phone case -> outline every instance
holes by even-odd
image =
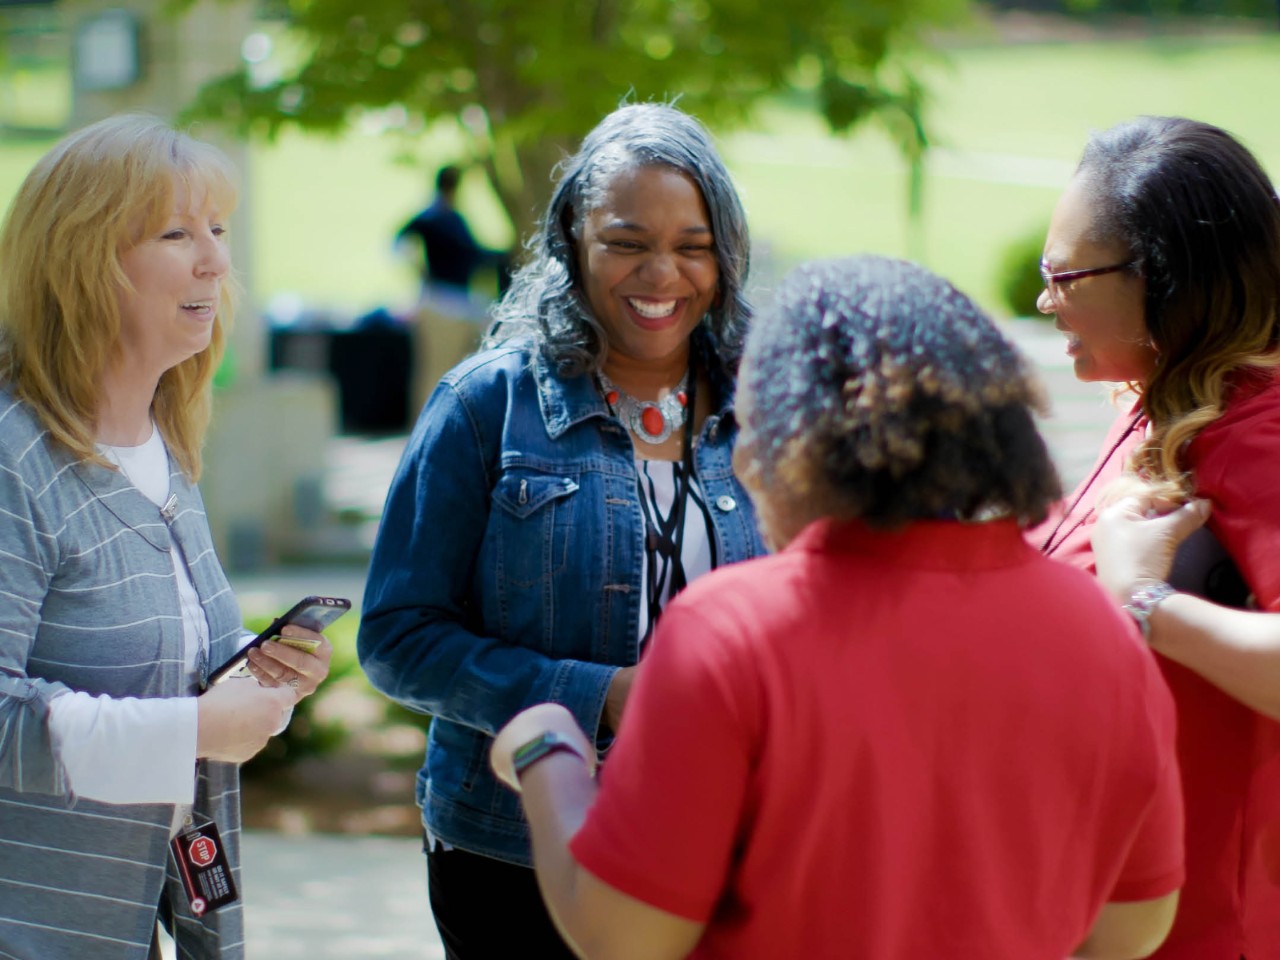
[[[231,678],[249,676],[247,652],[273,638],[306,652],[313,652],[320,642],[279,636],[279,632],[285,625],[294,624],[320,632],[350,609],[351,603],[346,598],[309,596],[298,602],[284,614],[274,620],[269,626],[224,663],[210,673],[208,682],[210,686]]]

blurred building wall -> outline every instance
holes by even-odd
[[[233,265],[245,293],[229,338],[229,365],[215,394],[214,419],[205,451],[206,472],[200,484],[219,553],[229,569],[246,569],[273,562],[305,540],[302,527],[323,522],[314,508],[328,441],[334,435],[336,402],[332,383],[320,376],[265,377],[266,329],[253,297],[253,239],[247,228],[252,201],[246,147],[213,125],[191,130],[200,139],[215,143],[228,154],[242,173],[241,203],[230,224]],[[254,30],[251,4],[200,0],[181,16],[166,12],[164,0],[62,0],[71,41],[74,84],[72,123],[77,127],[119,112],[144,111],[172,121],[207,80],[239,67],[243,40]]]

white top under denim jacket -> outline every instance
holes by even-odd
[[[478,354],[448,372],[425,405],[393,480],[373,554],[358,643],[361,663],[374,686],[409,708],[433,715],[424,768],[418,774],[417,797],[428,833],[451,846],[526,865],[530,862],[527,830],[516,794],[500,786],[488,770],[488,750],[493,734],[522,708],[548,700],[566,705],[586,732],[604,744],[597,726],[613,673],[638,661],[645,549],[633,442],[588,375],[562,378],[539,352],[514,344]],[[712,410],[693,445],[696,478],[710,511],[719,563],[736,562],[765,552],[749,502],[732,471],[732,384],[716,360],[702,329],[693,338],[698,361],[711,379]]]
[[[65,689],[116,698],[187,696],[182,612],[170,550],[177,544],[194,583],[210,629],[210,660],[220,662],[237,649],[242,633],[240,613],[215,553],[199,492],[171,462],[170,485],[176,500],[170,521],[119,472],[74,460],[50,439],[27,407],[0,390],[0,596],[0,827],[0,955],[49,960],[143,960],[147,958],[163,889],[174,909],[180,956],[198,959],[243,957],[242,916],[237,903],[196,919],[190,913],[169,859],[168,842],[174,803],[115,805],[72,796],[47,720],[50,698]],[[193,800],[196,814],[216,819],[236,880],[239,868],[239,799],[237,767],[203,760],[196,765]]]

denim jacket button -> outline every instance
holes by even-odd
[[[716,500],[716,505],[722,512],[730,512],[736,508],[736,501],[732,496],[726,495],[721,495]]]

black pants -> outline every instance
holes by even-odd
[[[445,850],[427,850],[429,898],[448,960],[500,960],[526,957],[541,960],[575,960],[575,955],[558,934],[543,902],[533,870],[457,849]]]

